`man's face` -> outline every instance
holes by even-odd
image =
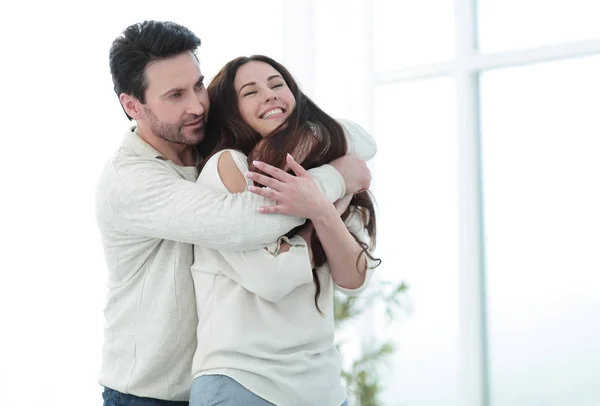
[[[146,77],[148,85],[145,95],[147,101],[143,106],[143,116],[137,121],[144,121],[153,134],[165,140],[179,144],[192,145],[197,145],[203,140],[206,120],[209,108],[209,100],[197,58],[190,52],[186,52],[176,56],[150,63],[146,68]]]

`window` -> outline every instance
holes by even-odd
[[[377,70],[392,70],[413,65],[418,65],[449,60],[454,57],[454,28],[453,5],[451,0],[422,0],[418,1],[402,0],[373,0],[374,64]]]
[[[409,305],[412,310],[388,331],[382,328],[381,334],[396,338],[398,348],[391,361],[393,366],[383,384],[388,388],[383,404],[428,404],[461,405],[458,390],[459,383],[458,290],[458,261],[457,254],[458,238],[456,120],[456,94],[454,81],[450,78],[432,79],[381,86],[375,90],[375,128],[379,149],[374,163],[375,171],[373,187],[379,210],[378,227],[378,252],[383,261],[377,271],[380,277],[393,282],[407,281],[409,285]]]
[[[482,77],[481,90],[484,200],[485,204],[490,384],[492,405],[583,405],[596,403],[600,397],[598,378],[600,371],[600,325],[596,321],[600,312],[600,258],[598,254],[600,243],[600,196],[597,186],[600,169],[600,123],[597,112],[600,105],[600,56],[591,57],[485,72]]]
[[[505,0],[501,1],[487,0],[479,0],[477,5],[479,13],[478,27],[480,35],[479,42],[480,48],[484,53],[506,51],[579,41],[597,39],[600,35],[600,27],[597,22],[597,18],[600,13],[600,4],[595,0],[560,0],[556,1],[534,0]]]
[[[382,327],[375,310],[373,325],[366,324],[365,342],[372,336],[396,337],[398,348],[384,382],[383,404],[487,406],[592,405],[600,402],[597,386],[600,333],[593,320],[600,310],[598,270],[599,226],[597,184],[600,123],[597,118],[600,105],[599,77],[600,31],[595,19],[600,9],[594,0],[556,1],[512,1],[469,0],[413,2],[376,0],[315,5],[321,26],[316,47],[318,100],[368,126],[380,146],[372,167],[374,174],[373,189],[380,208],[378,254],[383,260],[378,274],[408,282],[412,312],[388,330]]]

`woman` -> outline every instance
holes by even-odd
[[[321,193],[315,194],[315,204],[307,210],[310,222],[262,250],[239,253],[221,252],[196,246],[192,271],[198,306],[198,345],[193,364],[194,381],[192,385],[190,405],[313,405],[338,406],[346,403],[346,395],[340,379],[341,365],[334,343],[333,288],[352,295],[361,292],[368,283],[371,272],[379,263],[371,255],[375,234],[375,213],[368,192],[345,197],[332,206]],[[345,128],[322,111],[302,93],[288,71],[274,60],[264,56],[234,59],[220,71],[208,88],[211,106],[206,138],[201,145],[201,154],[206,157],[198,182],[224,193],[239,193],[255,187],[244,175],[255,158],[303,177],[306,169],[322,165],[349,152],[346,136],[353,140],[361,140],[360,127],[345,122]],[[289,154],[293,155],[304,167],[300,166]]]

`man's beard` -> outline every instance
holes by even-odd
[[[144,110],[147,116],[149,125],[152,132],[157,136],[167,141],[179,144],[190,145],[197,145],[202,141],[204,134],[204,125],[198,128],[193,129],[192,135],[185,136],[182,130],[186,124],[197,121],[200,117],[191,115],[188,116],[180,122],[176,124],[172,124],[161,122],[151,109],[145,106],[144,105]]]

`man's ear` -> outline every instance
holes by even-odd
[[[123,93],[121,93],[119,97],[121,105],[125,111],[132,119],[137,120],[142,117],[143,113],[143,109],[142,105],[136,97]]]

